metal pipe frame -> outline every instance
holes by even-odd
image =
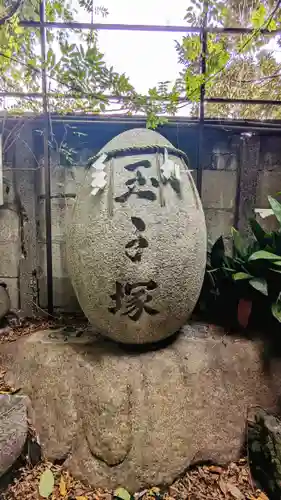
[[[42,26],[48,29],[77,29],[98,30],[121,31],[133,31],[156,32],[185,33],[185,34],[192,33],[202,33],[207,30],[208,33],[221,34],[231,34],[235,35],[244,34],[253,34],[256,30],[249,28],[223,27],[209,27],[197,26],[193,27],[191,26],[169,25],[144,25],[136,24],[92,23],[68,22],[52,22],[44,21],[41,25],[40,21],[28,20],[22,20],[20,23],[21,26],[29,28],[37,28]],[[263,29],[258,30],[261,34],[273,36],[281,32],[281,28],[273,30]]]
[[[54,307],[53,300],[52,232],[51,205],[50,158],[49,144],[50,136],[50,122],[49,99],[57,99],[61,98],[68,99],[99,98],[93,94],[86,95],[78,92],[64,94],[48,92],[47,87],[46,58],[46,30],[51,29],[107,30],[111,31],[181,33],[185,35],[190,34],[199,34],[201,41],[200,73],[206,75],[207,49],[207,39],[208,33],[234,35],[253,34],[256,30],[250,28],[216,27],[208,26],[208,0],[204,1],[203,10],[204,14],[202,26],[178,26],[127,24],[88,23],[72,22],[46,22],[45,0],[41,0],[40,7],[40,21],[22,20],[19,24],[27,29],[40,28],[42,67],[41,71],[42,91],[37,93],[5,92],[0,92],[0,97],[41,99],[43,107],[44,139],[44,162],[45,196],[46,240],[47,268],[47,283],[48,313],[52,316]],[[250,105],[268,105],[281,106],[281,100],[241,99],[233,99],[214,97],[207,97],[204,81],[200,88],[200,96],[199,119],[181,119],[173,118],[171,122],[184,123],[190,123],[199,128],[197,163],[198,176],[197,181],[198,190],[201,195],[202,185],[203,159],[202,154],[204,139],[204,127],[224,128],[230,130],[273,131],[281,133],[281,125],[267,121],[263,122],[239,120],[234,121],[206,119],[204,107],[204,103],[217,103]],[[263,29],[259,30],[260,34],[271,37],[281,32],[281,28],[273,30]],[[106,96],[111,102],[127,101],[130,97]],[[67,120],[79,120],[79,115],[66,117]],[[180,97],[179,102],[192,102],[184,97]],[[100,121],[107,120],[106,116],[101,116]],[[126,120],[125,116],[120,116],[119,120]],[[90,116],[83,121],[91,121]],[[144,117],[136,117],[140,122]],[[57,119],[64,120],[60,115]],[[56,119],[52,114],[52,119]]]
[[[204,97],[204,103],[214,103],[254,105],[268,105],[281,106],[281,100],[261,99],[247,99],[231,98],[209,97]],[[77,92],[72,94],[70,93],[67,94],[55,92],[46,92],[48,99],[77,99],[98,98],[95,94],[85,94]],[[8,97],[13,98],[25,98],[44,99],[44,93],[39,93],[10,92],[0,92],[0,98]],[[110,101],[115,102],[126,101],[130,100],[130,97],[122,96],[104,95],[104,97]],[[178,102],[188,104],[193,102],[185,97],[179,97]],[[164,102],[168,101],[167,99],[159,97],[159,101]],[[151,99],[148,95],[146,99]]]
[[[52,250],[52,231],[51,208],[51,192],[50,169],[50,156],[49,148],[50,132],[49,113],[48,104],[47,85],[46,62],[46,29],[44,25],[45,21],[45,0],[41,0],[40,7],[40,33],[41,49],[42,69],[41,73],[42,83],[42,95],[44,119],[44,132],[43,136],[44,146],[44,169],[45,191],[45,213],[46,235],[46,257],[47,279],[47,296],[48,312],[51,316],[53,313],[53,273]]]
[[[199,195],[201,198],[202,190],[203,163],[203,154],[204,132],[205,106],[205,99],[206,87],[205,83],[206,75],[206,67],[207,45],[207,35],[208,35],[206,30],[208,17],[208,0],[204,0],[203,7],[203,21],[202,26],[203,30],[200,35],[201,47],[200,72],[203,77],[203,82],[200,87],[199,119],[198,151],[197,152],[197,178],[196,182]]]

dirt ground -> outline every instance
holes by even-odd
[[[226,468],[215,466],[202,466],[191,469],[181,478],[168,488],[162,489],[155,487],[140,492],[134,495],[133,499],[154,500],[227,500],[269,500],[266,495],[253,486],[246,460],[241,460],[237,463],[232,463]],[[39,489],[40,478],[43,472],[48,468],[52,470],[55,480],[55,485],[49,499],[54,500],[110,500],[115,497],[114,492],[109,490],[91,489],[74,479],[60,466],[42,462],[33,467],[27,465],[21,469],[20,475],[0,496],[2,500],[41,500]]]

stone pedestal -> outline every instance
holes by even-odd
[[[27,416],[28,398],[22,396],[1,394],[0,397],[0,477],[10,468],[20,455],[22,451],[27,437],[28,427]]]
[[[201,324],[188,325],[168,346],[149,352],[125,351],[109,340],[85,334],[79,337],[67,337],[60,331],[41,331],[13,343],[2,345],[0,351],[0,363],[7,371],[7,382],[29,396],[32,403],[34,424],[38,432],[45,456],[50,459],[65,460],[65,465],[74,476],[88,482],[93,486],[113,488],[121,484],[132,492],[147,486],[170,483],[190,465],[196,462],[208,460],[219,463],[224,463],[239,458],[244,441],[245,424],[249,408],[255,405],[260,405],[272,411],[277,409],[277,398],[274,377],[281,373],[279,361],[275,367],[273,377],[265,376],[261,359],[262,344],[228,337],[220,329],[213,330]]]

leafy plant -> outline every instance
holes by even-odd
[[[206,273],[201,298],[201,308],[209,310],[213,309],[219,312],[234,316],[243,327],[247,326],[252,315],[268,317],[266,312],[270,311],[273,317],[281,324],[281,204],[275,199],[269,196],[268,199],[273,212],[280,226],[278,230],[267,233],[255,219],[249,220],[254,239],[250,244],[246,244],[239,232],[233,227],[232,232],[233,256],[227,254],[222,236],[217,240],[208,252]]]
[[[193,115],[197,113],[201,85],[205,83],[207,97],[214,96],[238,98],[245,97],[262,99],[280,96],[280,64],[272,54],[264,51],[268,39],[262,34],[263,29],[272,30],[281,27],[280,5],[274,6],[272,0],[244,0],[243,5],[237,0],[230,0],[227,6],[220,0],[208,0],[207,26],[226,27],[253,27],[254,33],[231,36],[223,33],[209,33],[207,39],[206,74],[204,78],[200,70],[201,44],[199,34],[189,34],[176,44],[176,49],[182,69],[173,81],[162,82],[148,90],[147,95],[139,94],[125,74],[120,74],[106,64],[105,56],[99,49],[97,32],[79,29],[47,30],[47,50],[45,66],[48,78],[49,112],[66,113],[75,112],[98,113],[109,111],[146,114],[148,127],[155,128],[166,120],[165,115],[174,115],[183,105],[180,98],[185,97],[192,103]],[[39,47],[41,30],[37,27],[24,28],[20,23],[21,19],[39,21],[39,0],[21,2],[21,9],[6,23],[0,26],[1,51],[0,56],[0,90],[18,93],[24,92],[37,93],[41,91],[41,76],[42,62]],[[90,17],[93,23],[95,16],[107,16],[108,12],[105,7],[96,5],[93,0],[78,0],[76,7],[68,0],[46,0],[46,22],[74,22],[79,11],[79,17]],[[251,105],[242,107],[236,104],[218,103],[206,103],[206,115],[247,118],[259,114],[260,118],[280,117],[280,110],[275,106]],[[185,19],[190,26],[201,26],[204,21],[206,1],[202,0],[192,0],[186,11]],[[34,98],[19,98],[9,111],[20,114],[26,111],[42,112],[42,101]],[[113,102],[109,96],[114,96]]]

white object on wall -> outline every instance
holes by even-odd
[[[167,150],[165,147],[164,152],[164,162],[162,166],[160,168],[162,174],[165,179],[168,180],[172,177],[176,178],[179,182],[180,180],[180,166],[172,160],[169,159]]]
[[[107,175],[105,171],[104,172],[105,167],[105,163],[103,163],[107,160],[107,156],[104,152],[95,162],[92,166],[93,170],[92,174],[92,178],[91,187],[93,188],[90,195],[95,196],[101,190],[103,190],[107,183]]]
[[[265,219],[275,214],[271,208],[257,208],[253,211],[263,219]]]

